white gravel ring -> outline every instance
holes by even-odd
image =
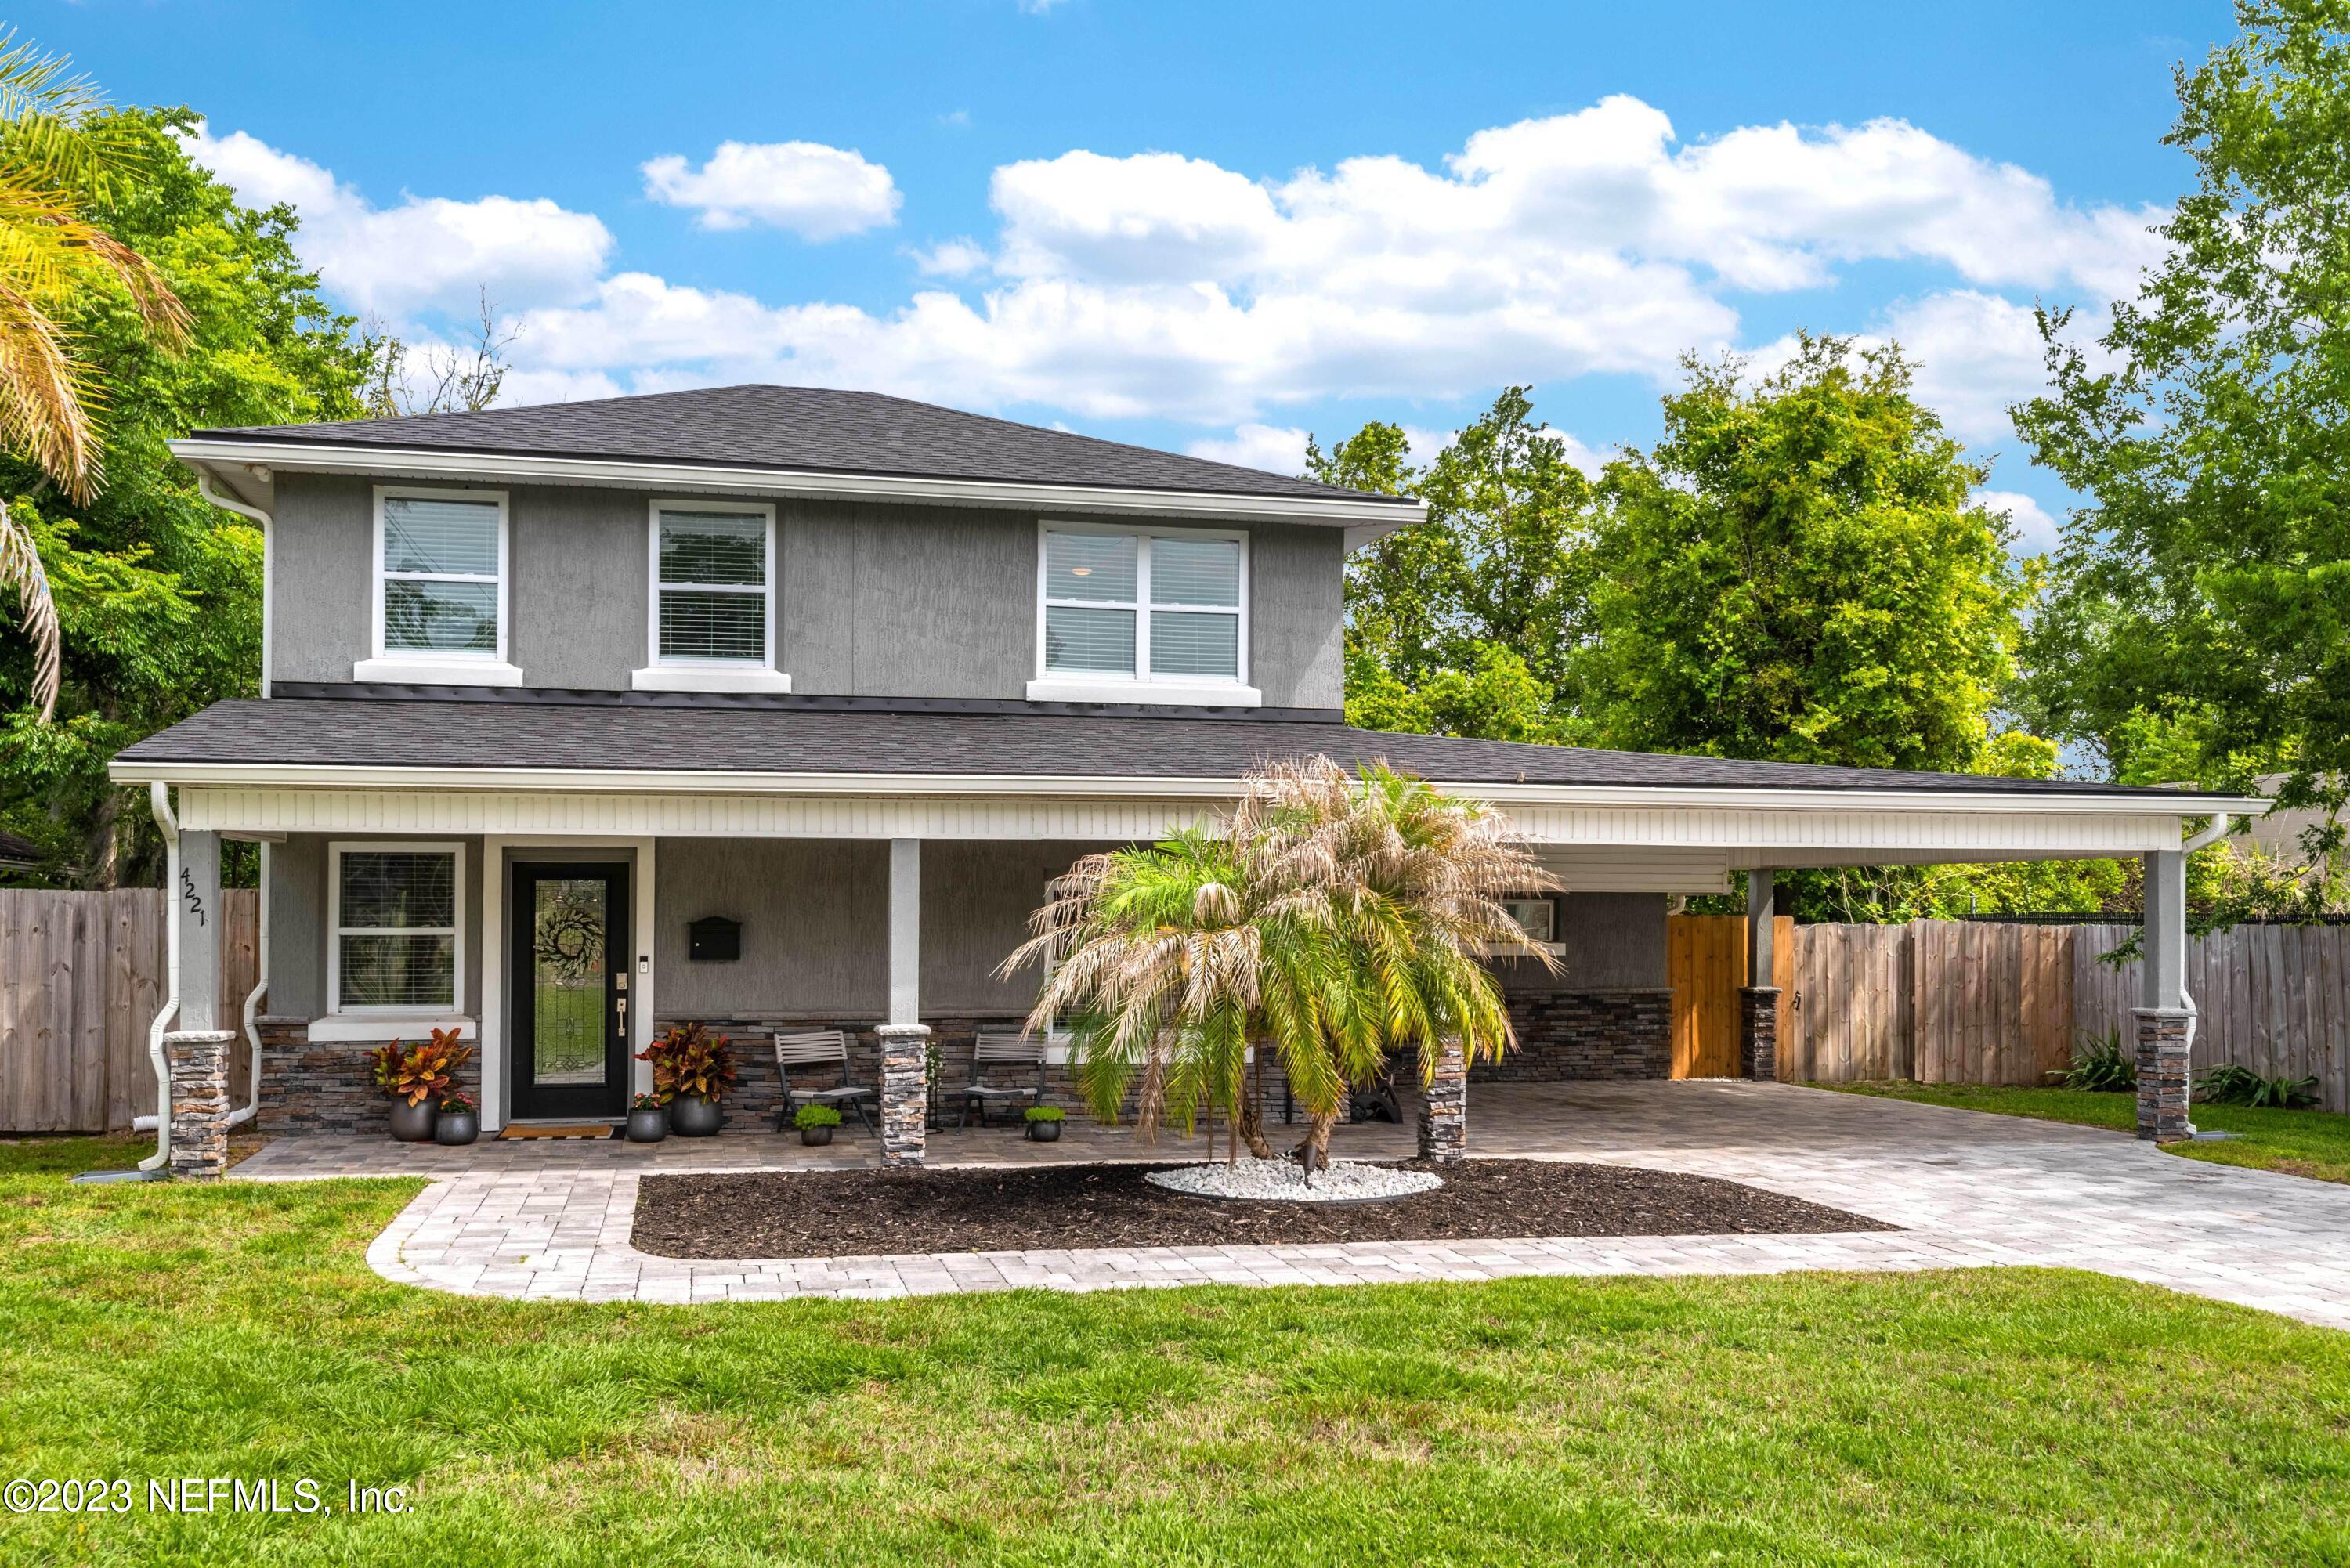
[[[1300,1166],[1289,1160],[1248,1158],[1231,1163],[1216,1162],[1148,1172],[1146,1181],[1190,1196],[1250,1200],[1330,1203],[1374,1201],[1401,1198],[1440,1188],[1442,1181],[1432,1172],[1407,1170],[1354,1161],[1336,1162],[1315,1174],[1309,1187]]]

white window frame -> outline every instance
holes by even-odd
[[[647,663],[631,674],[634,690],[731,692],[789,692],[790,676],[775,669],[779,571],[776,508],[773,504],[732,502],[695,497],[667,497],[650,500],[647,516]],[[660,517],[664,509],[761,516],[765,523],[764,645],[761,660],[665,658],[660,649],[660,598],[665,586],[688,591],[742,593],[740,586],[663,585],[660,575]]]
[[[466,970],[466,859],[463,841],[390,840],[386,841],[332,841],[328,847],[328,940],[326,1008],[328,1017],[369,1021],[380,1035],[383,1024],[396,1022],[413,1028],[430,1024],[462,1027],[462,1032],[470,1034],[472,1021],[464,1012]],[[453,855],[454,927],[344,928],[341,918],[341,865],[346,853],[448,853]],[[443,1011],[411,1005],[344,1006],[339,986],[341,939],[348,934],[448,934],[454,940],[451,1005]],[[314,1025],[312,1039],[329,1039]]]
[[[1108,524],[1044,518],[1037,523],[1035,612],[1035,676],[1025,690],[1030,701],[1261,707],[1262,692],[1251,684],[1252,536],[1248,531]],[[1216,613],[1222,607],[1191,607],[1153,604],[1150,574],[1150,544],[1154,538],[1226,539],[1239,543],[1236,676],[1231,680],[1194,676],[1155,676],[1150,671],[1150,626],[1155,613]],[[1046,668],[1046,610],[1054,606],[1133,610],[1136,616],[1136,654],[1133,673],[1124,676],[1107,672],[1051,672]],[[1055,533],[1129,537],[1137,542],[1136,598],[1129,601],[1054,599],[1048,596],[1048,535]]]
[[[504,491],[377,485],[372,494],[372,533],[370,658],[358,662],[353,670],[354,680],[440,684],[520,686],[523,672],[508,660],[511,584],[510,517],[509,495]],[[389,649],[386,645],[386,501],[395,498],[452,500],[495,504],[498,521],[498,554],[495,649],[490,653],[458,650]],[[401,579],[477,582],[484,579],[473,574],[428,574],[397,573]]]

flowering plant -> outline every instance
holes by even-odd
[[[473,1097],[461,1091],[453,1091],[443,1095],[439,1103],[439,1108],[442,1113],[453,1115],[473,1112],[477,1107],[477,1103]]]

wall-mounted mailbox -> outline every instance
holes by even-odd
[[[741,955],[741,923],[723,917],[712,916],[694,920],[689,924],[689,959],[692,961],[738,961]]]

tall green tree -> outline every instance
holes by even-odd
[[[1420,498],[1429,516],[1355,554],[1348,565],[1347,642],[1350,713],[1371,727],[1521,740],[1562,740],[1568,727],[1562,692],[1573,651],[1583,636],[1592,564],[1586,545],[1593,491],[1546,425],[1534,420],[1528,388],[1511,387],[1423,471],[1410,466],[1405,432],[1393,424],[1374,423],[1326,452],[1309,442],[1308,473],[1326,483]]]
[[[2054,590],[2031,638],[2033,697],[2065,734],[2102,748],[2116,772],[2241,785],[2258,771],[2285,772],[2285,801],[2326,808],[2308,846],[2320,867],[2304,890],[2319,905],[2341,880],[2343,803],[2350,793],[2350,0],[2238,0],[2240,36],[2176,79],[2180,113],[2165,140],[2194,160],[2196,182],[2161,231],[2169,249],[2136,299],[2118,303],[2094,354],[2068,337],[2064,315],[2043,316],[2053,389],[2014,411],[2034,457],[2083,495],[2054,562]]]
[[[98,888],[149,878],[153,871],[152,830],[104,775],[114,751],[220,698],[254,693],[259,674],[261,540],[256,528],[204,503],[164,444],[192,427],[356,417],[374,347],[325,305],[292,248],[292,211],[252,212],[187,155],[176,133],[194,123],[188,110],[115,111],[102,118],[107,136],[137,146],[140,174],[83,193],[92,222],[146,257],[188,312],[187,341],[172,352],[155,341],[132,298],[101,291],[77,303],[67,318],[103,395],[102,443],[106,489],[78,500],[30,462],[0,459],[0,496],[37,546],[64,635],[64,665],[55,723],[42,724],[29,703],[36,670],[32,646],[13,632],[0,637],[0,827],[33,840],[45,858],[39,880]]]

